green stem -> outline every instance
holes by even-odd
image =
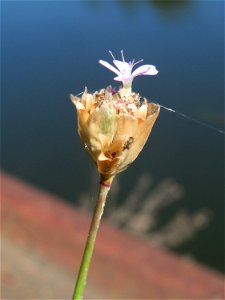
[[[114,176],[106,178],[101,177],[100,187],[98,200],[96,204],[95,210],[90,227],[88,236],[80,268],[76,284],[74,291],[72,300],[81,300],[82,298],[87,279],[88,272],[90,264],[95,243],[95,241],[99,226],[102,214],[103,214],[105,204],[107,195],[112,183]]]

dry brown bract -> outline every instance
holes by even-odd
[[[78,132],[85,148],[97,164],[98,170],[102,176],[107,177],[118,173],[126,169],[137,157],[146,142],[160,111],[160,107],[158,104],[150,103],[145,99],[141,104],[139,94],[135,93],[129,93],[125,88],[121,88],[118,92],[114,92],[110,86],[93,94],[88,93],[86,88],[81,98],[71,95],[71,99],[77,109],[78,121]]]

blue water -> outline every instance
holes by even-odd
[[[76,204],[77,199],[87,188],[90,173],[95,168],[82,150],[76,130],[76,117],[75,110],[69,99],[69,93],[80,93],[86,86],[93,91],[111,84],[118,85],[113,80],[113,74],[98,64],[98,59],[112,60],[108,52],[109,48],[119,60],[121,48],[129,60],[143,58],[146,64],[154,64],[160,72],[157,76],[135,78],[133,89],[150,100],[174,109],[219,128],[224,128],[224,7],[223,1],[148,1],[2,1],[2,102],[1,106],[2,164],[3,169],[51,192],[55,193]],[[176,250],[182,253],[188,253],[202,263],[219,270],[223,272],[224,260],[224,141],[223,136],[209,129],[183,119],[170,112],[162,110],[149,141],[138,159],[127,171],[119,176],[125,190],[120,194],[124,196],[142,172],[149,172],[157,183],[167,177],[172,177],[184,187],[185,195],[181,202],[174,209],[181,206],[192,212],[205,207],[211,210],[213,217],[209,227],[190,242]]]

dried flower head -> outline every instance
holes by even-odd
[[[136,158],[142,149],[159,114],[160,106],[154,103],[150,103],[145,99],[141,103],[139,94],[130,92],[125,88],[121,88],[116,92],[110,87],[91,94],[87,90],[86,88],[81,98],[71,95],[71,99],[77,109],[78,121],[78,132],[85,148],[96,163],[100,174],[104,177],[112,176],[126,169]]]

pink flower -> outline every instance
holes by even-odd
[[[114,78],[114,80],[122,82],[124,87],[130,89],[132,84],[133,79],[137,76],[144,75],[156,75],[158,72],[155,66],[151,65],[142,65],[132,72],[133,67],[137,64],[143,61],[143,59],[136,62],[134,60],[131,62],[126,62],[124,59],[123,50],[121,50],[122,59],[123,61],[116,60],[113,55],[111,51],[109,51],[113,59],[113,62],[116,67],[116,68],[107,62],[99,59],[99,63],[107,68],[113,72],[118,75]]]

